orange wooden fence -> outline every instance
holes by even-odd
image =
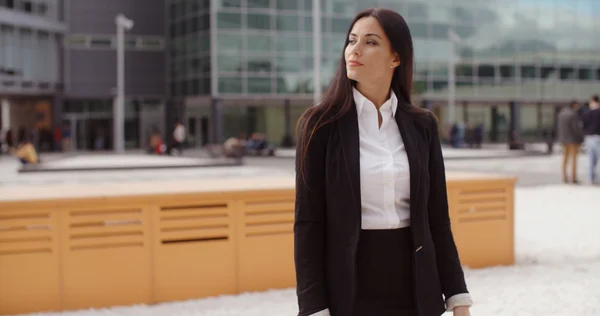
[[[233,179],[147,183],[91,184],[72,186],[0,188],[0,314],[9,314],[163,302],[294,286],[293,241],[294,201],[293,178],[265,178],[256,179]],[[513,199],[514,179],[507,177],[448,173],[448,189],[453,229],[463,263],[472,267],[514,263]]]

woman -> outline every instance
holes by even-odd
[[[296,164],[295,258],[299,315],[367,316],[439,316],[446,310],[453,310],[456,316],[468,315],[471,302],[450,227],[444,167],[436,119],[431,113],[411,105],[410,94],[412,85],[413,49],[410,32],[403,18],[393,11],[382,9],[368,9],[355,17],[345,43],[345,51],[336,74],[322,102],[304,113],[298,124],[299,141]]]

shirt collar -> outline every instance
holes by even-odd
[[[358,115],[360,115],[362,111],[366,104],[370,104],[370,105],[374,106],[372,102],[363,95],[353,86],[353,96],[357,111]],[[391,110],[392,116],[395,116],[398,104],[398,100],[393,90],[390,90],[390,98],[381,106],[383,111],[389,103]]]

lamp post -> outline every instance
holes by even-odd
[[[314,106],[316,106],[320,103],[322,91],[321,86],[321,0],[312,0],[312,10],[313,32],[313,90]]]
[[[448,31],[449,48],[448,65],[448,123],[450,127],[453,123],[454,125],[456,107],[455,100],[456,81],[455,68],[455,57],[456,53],[455,48],[456,44],[460,42],[460,38],[451,28]]]
[[[117,40],[116,46],[117,50],[117,92],[113,107],[113,144],[115,152],[120,153],[124,152],[124,120],[125,113],[124,109],[125,79],[125,75],[124,64],[125,60],[124,51],[124,34],[126,30],[130,30],[133,26],[134,22],[126,17],[122,14],[118,14],[115,19],[117,30],[116,38]]]

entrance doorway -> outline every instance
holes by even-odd
[[[189,147],[200,147],[205,145],[209,143],[210,137],[210,131],[209,120],[207,116],[190,116],[187,120],[187,142]]]
[[[92,113],[72,113],[64,115],[63,126],[70,126],[71,146],[72,150],[79,150],[83,151],[94,150],[108,150],[112,148],[112,143],[113,137],[112,130],[113,120],[109,115]]]

